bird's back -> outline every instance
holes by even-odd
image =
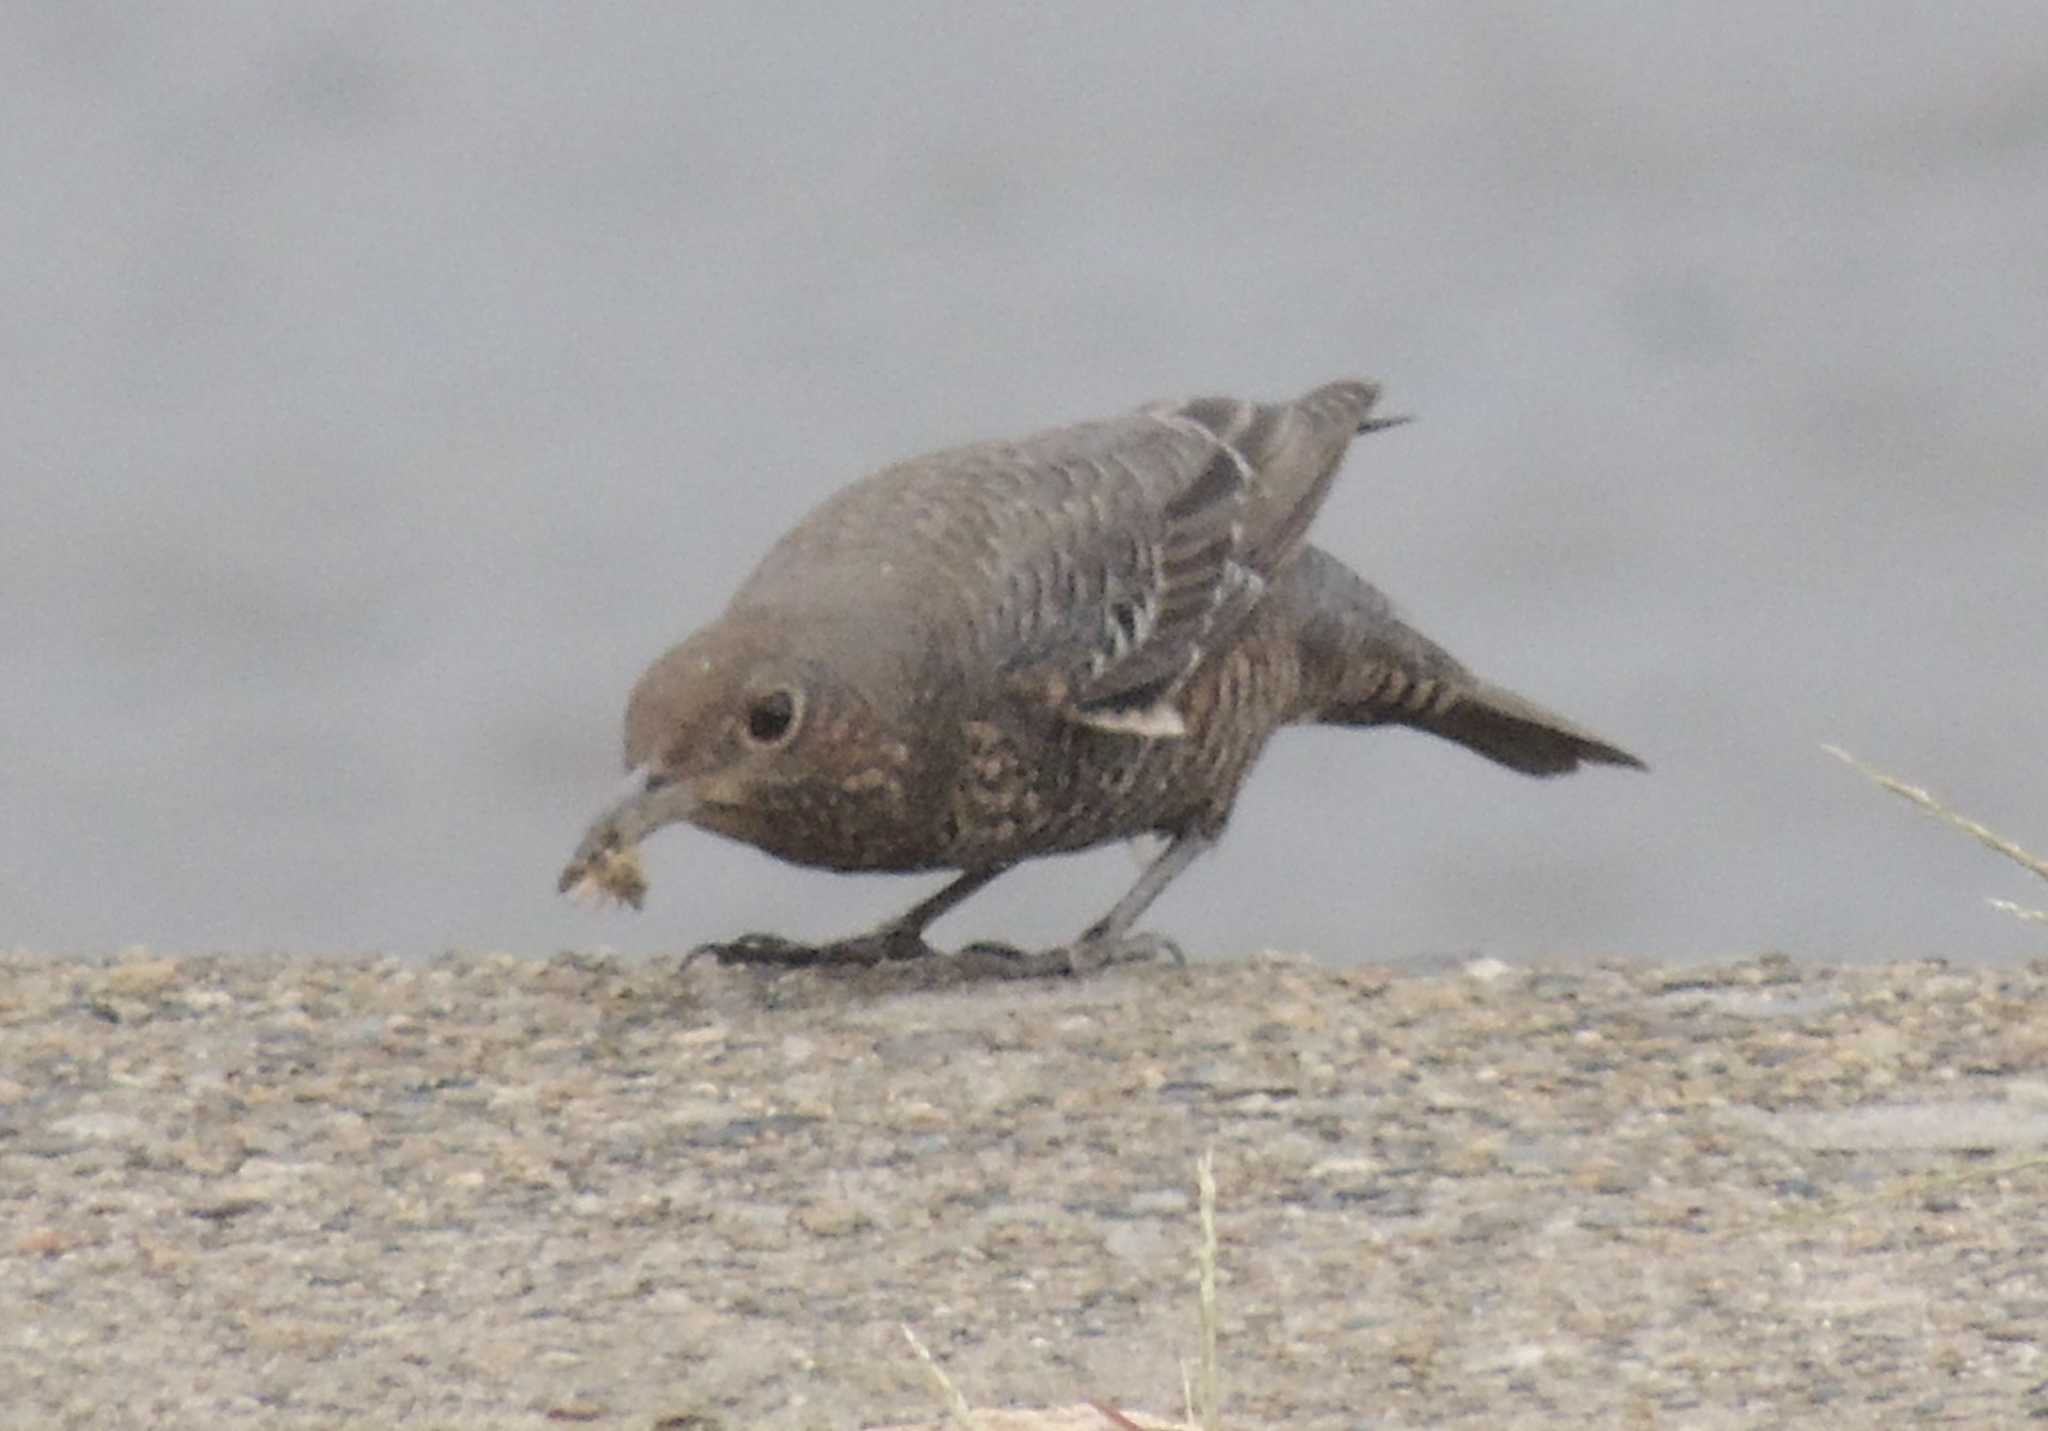
[[[770,606],[874,622],[907,648],[937,656],[930,670],[979,694],[1034,688],[1071,719],[1112,729],[1158,730],[1171,720],[1173,699],[1206,657],[1226,644],[1302,537],[1377,393],[1369,384],[1340,381],[1281,405],[1204,398],[1056,429],[1024,439],[954,448],[897,464],[857,481],[817,508],[771,550],[733,599],[733,610]]]

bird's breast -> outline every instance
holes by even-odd
[[[1221,829],[1244,778],[1273,731],[1288,719],[1300,678],[1290,648],[1241,642],[1196,673],[1178,697],[1186,733],[1164,738],[1107,730],[1020,702],[963,722],[957,771],[940,804],[944,864],[972,867],[1079,849],[1156,830]]]

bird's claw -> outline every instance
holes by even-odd
[[[1120,964],[1151,962],[1162,962],[1184,967],[1189,962],[1177,942],[1165,935],[1147,931],[1137,931],[1110,938],[1086,935],[1068,947],[1075,974],[1091,973]]]
[[[997,969],[1003,977],[1020,979],[1086,976],[1119,964],[1158,961],[1184,966],[1187,960],[1177,943],[1164,935],[1141,932],[1108,939],[1085,935],[1074,943],[1031,952],[996,941],[979,941],[960,950],[961,956],[986,955],[998,959]]]
[[[706,942],[691,949],[685,957],[685,965],[704,959],[723,964],[769,965],[784,967],[796,967],[817,961],[818,948],[766,933],[748,933],[729,941]]]
[[[784,968],[863,967],[930,956],[937,952],[915,933],[887,928],[825,944],[808,944],[765,933],[750,933],[729,941],[702,944],[690,951],[685,963],[706,957],[723,964]]]
[[[686,964],[705,957],[722,964],[789,969],[806,968],[867,968],[889,963],[944,956],[917,934],[905,930],[887,928],[825,944],[808,944],[765,933],[749,933],[733,940],[699,945],[686,956]],[[1007,979],[1053,978],[1088,975],[1119,964],[1157,961],[1185,965],[1187,961],[1177,943],[1163,935],[1143,932],[1108,938],[1085,936],[1071,944],[1031,951],[1000,941],[980,940],[962,947],[952,959],[988,961],[995,975]]]

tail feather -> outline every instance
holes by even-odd
[[[1528,698],[1478,678],[1440,646],[1400,619],[1384,595],[1319,549],[1308,547],[1289,565],[1278,596],[1297,605],[1300,638],[1313,692],[1306,719],[1334,725],[1401,724],[1452,740],[1510,769],[1538,776],[1566,773],[1588,763],[1647,769],[1641,759]]]
[[[1438,683],[1421,709],[1411,709],[1403,702],[1388,704],[1371,701],[1339,703],[1324,710],[1322,720],[1335,724],[1400,723],[1454,741],[1506,767],[1529,775],[1546,776],[1571,772],[1586,763],[1646,769],[1644,761],[1544,707],[1505,688],[1470,679]]]

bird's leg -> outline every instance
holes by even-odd
[[[1131,932],[1132,927],[1177,875],[1215,843],[1215,836],[1187,830],[1172,837],[1166,848],[1142,872],[1133,886],[1104,917],[1094,923],[1073,943],[1027,954],[997,946],[970,946],[969,952],[1005,953],[1008,961],[1003,970],[1008,977],[1027,978],[1091,973],[1117,963],[1164,959],[1183,965],[1187,960],[1176,943],[1163,935]]]
[[[924,929],[1005,872],[1011,866],[997,865],[988,868],[965,871],[939,890],[873,931],[827,946],[838,957],[860,964],[929,956],[937,952],[923,938]]]
[[[999,956],[1000,974],[1015,979],[1094,972],[1115,963],[1164,958],[1184,964],[1183,952],[1166,936],[1131,932],[1133,926],[1171,882],[1214,843],[1214,836],[1193,831],[1177,833],[1114,907],[1071,944],[1029,953],[1002,944],[976,942],[961,953]],[[926,927],[1008,870],[1008,864],[988,868],[965,871],[933,894],[869,933],[822,945],[807,945],[764,934],[752,934],[728,943],[701,945],[690,957],[708,955],[722,962],[786,967],[869,966],[935,954],[922,935]]]
[[[1118,962],[1167,956],[1175,963],[1185,963],[1185,956],[1173,941],[1161,935],[1131,934],[1132,927],[1170,883],[1215,843],[1214,836],[1190,830],[1174,835],[1165,849],[1143,872],[1117,904],[1064,950],[1074,972],[1087,972]]]
[[[1009,864],[999,864],[982,869],[965,871],[948,884],[883,926],[876,933],[888,933],[922,939],[923,931],[932,923],[1011,868]]]
[[[931,923],[1005,872],[1009,865],[1000,865],[967,871],[903,913],[868,933],[821,945],[806,945],[768,934],[748,934],[730,942],[701,945],[689,957],[710,956],[722,962],[793,967],[836,965],[870,966],[890,961],[923,957],[936,953],[923,937],[923,932]]]

